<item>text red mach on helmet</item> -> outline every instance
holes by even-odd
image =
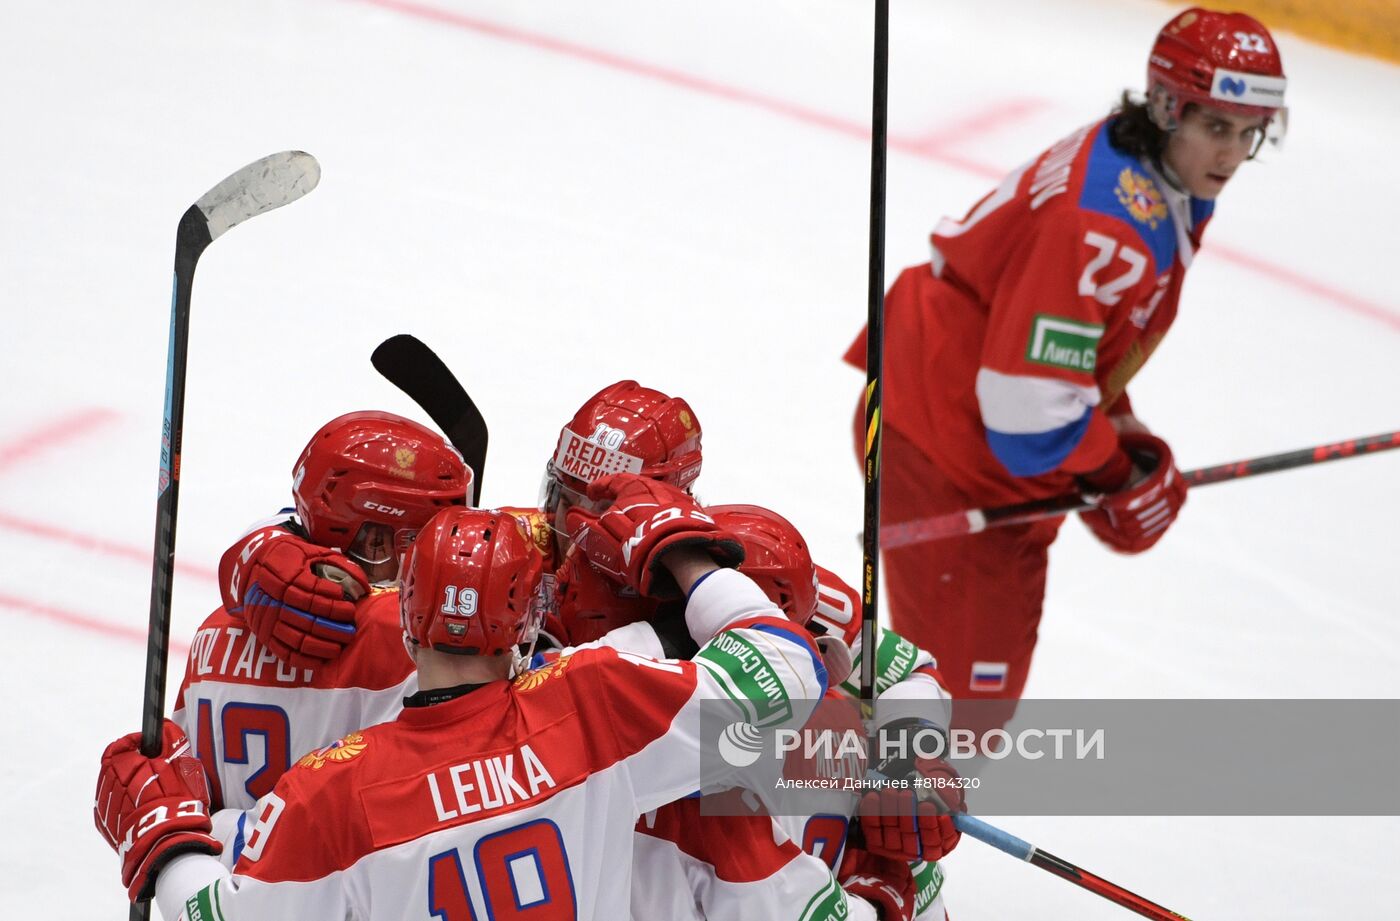
[[[533,642],[543,613],[539,592],[544,560],[519,518],[497,510],[456,508],[441,510],[421,531],[405,559],[400,601],[401,622],[410,643],[449,653],[490,656],[514,653],[519,645]]]
[[[817,610],[817,574],[805,541],[795,527],[781,515],[765,508],[751,505],[719,505],[707,507],[706,512],[720,525],[733,531],[744,545],[745,558],[738,570],[753,580],[790,619],[805,627]]]
[[[687,490],[701,470],[701,429],[688,403],[629,380],[609,385],[585,403],[560,433],[555,452],[548,465],[542,506],[552,513],[558,505],[561,490],[567,490],[572,504],[583,505],[588,484],[608,474],[630,472],[657,479]]]
[[[1194,8],[1179,14],[1160,31],[1150,55],[1147,74],[1149,99],[1158,86],[1165,91],[1169,124],[1161,126],[1170,131],[1179,125],[1185,105],[1196,103],[1243,115],[1272,117],[1283,109],[1286,81],[1279,52],[1269,31],[1262,23],[1244,13],[1226,13]]]
[[[313,543],[347,552],[367,522],[386,526],[394,530],[394,545],[401,554],[418,530],[439,510],[449,505],[464,505],[471,489],[472,474],[459,455],[439,434],[406,418],[386,412],[368,411],[345,414],[327,423],[312,437],[293,470],[293,494],[297,512]]]

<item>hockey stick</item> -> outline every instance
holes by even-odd
[[[400,334],[383,341],[372,354],[371,360],[377,371],[422,407],[462,456],[473,475],[472,506],[479,505],[489,434],[484,416],[458,380],[436,354],[417,338],[409,334]]]
[[[1039,849],[1027,842],[967,814],[954,815],[954,820],[960,831],[1008,854],[1054,874],[1142,916],[1160,921],[1190,921],[1183,916],[1084,870],[1064,860]]]
[[[870,721],[873,717],[878,626],[878,588],[880,533],[881,384],[883,352],[886,160],[889,11],[888,0],[876,0],[873,64],[872,131],[870,189],[870,208],[865,413],[863,566],[862,571],[862,644],[860,690],[863,717]],[[875,741],[873,733],[870,742],[873,757]]]
[[[944,514],[886,526],[881,530],[880,539],[887,550],[923,542],[979,532],[991,528],[1022,524],[1063,516],[1073,512],[1093,507],[1094,503],[1081,494],[1076,493],[1022,503]],[[1378,452],[1400,447],[1400,431],[1392,432],[1226,463],[1185,472],[1181,475],[1190,487],[1198,487]]]
[[[320,178],[320,166],[312,155],[296,150],[271,155],[241,168],[208,191],[184,213],[177,228],[162,437],[161,444],[143,708],[141,752],[147,757],[157,757],[161,752],[174,557],[192,285],[196,265],[205,248],[232,227],[248,219],[297,200],[315,188]],[[145,920],[150,906],[141,902],[133,904],[129,918]]]

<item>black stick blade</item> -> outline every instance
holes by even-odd
[[[444,433],[473,472],[473,505],[479,504],[489,437],[486,421],[477,406],[451,371],[431,349],[411,334],[399,334],[384,341],[372,352],[371,361],[378,372],[416,402]]]

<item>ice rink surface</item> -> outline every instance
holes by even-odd
[[[688,397],[704,425],[707,465],[698,490],[708,502],[755,501],[784,511],[807,533],[820,561],[855,581],[862,494],[847,431],[861,377],[838,360],[865,315],[871,7],[855,0],[652,2],[537,0],[12,4],[0,33],[0,82],[5,90],[4,361],[0,365],[0,686],[6,699],[0,781],[0,918],[125,918],[116,860],[94,831],[89,810],[99,751],[114,736],[138,727],[173,238],[178,215],[209,186],[244,163],[286,147],[314,152],[325,175],[307,200],[234,230],[205,254],[195,284],[173,629],[176,653],[216,602],[216,558],[245,525],[285,503],[295,454],[318,425],[340,412],[371,407],[417,413],[367,362],[375,343],[412,331],[447,359],[492,421],[487,503],[531,503],[558,428],[589,393],[624,376]],[[1293,118],[1286,149],[1242,170],[1223,195],[1167,345],[1132,386],[1138,414],[1171,441],[1183,468],[1400,428],[1400,276],[1395,273],[1400,69],[1281,35]],[[1029,697],[1397,697],[1400,656],[1395,526],[1400,517],[1400,455],[1389,454],[1214,487],[1194,497],[1166,541],[1142,558],[1114,558],[1071,523],[1057,545]],[[1006,171],[1107,109],[1122,88],[1140,86],[1151,39],[1173,8],[1149,1],[894,2],[887,275],[926,258],[926,234],[942,214],[960,215]],[[1399,899],[1396,818],[1009,818],[997,824],[1193,918],[1390,918]],[[953,919],[1123,919],[1127,912],[968,839],[946,863]],[[1299,745],[1347,747],[1324,726],[1299,726]]]

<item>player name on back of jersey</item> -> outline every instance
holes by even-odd
[[[218,680],[266,685],[269,677],[280,685],[293,686],[306,685],[312,681],[315,673],[310,669],[297,669],[282,662],[243,626],[225,625],[203,628],[197,631],[190,647],[190,681],[196,681],[207,676],[216,676]]]
[[[380,846],[412,838],[435,825],[453,826],[528,807],[576,781],[578,777],[556,778],[527,742],[517,748],[484,755],[458,764],[436,767],[426,774],[396,778],[367,786],[360,795],[376,843]]]
[[[1073,164],[1084,141],[1095,125],[1090,125],[1061,140],[1051,147],[1036,170],[1027,194],[1032,198],[1031,210],[1037,210],[1050,199],[1068,190]]]
[[[427,775],[426,782],[439,822],[446,821],[478,812],[512,805],[534,798],[541,792],[555,789],[557,785],[548,771],[526,743],[518,751],[482,758],[435,771]],[[444,791],[449,794],[445,801]]]

